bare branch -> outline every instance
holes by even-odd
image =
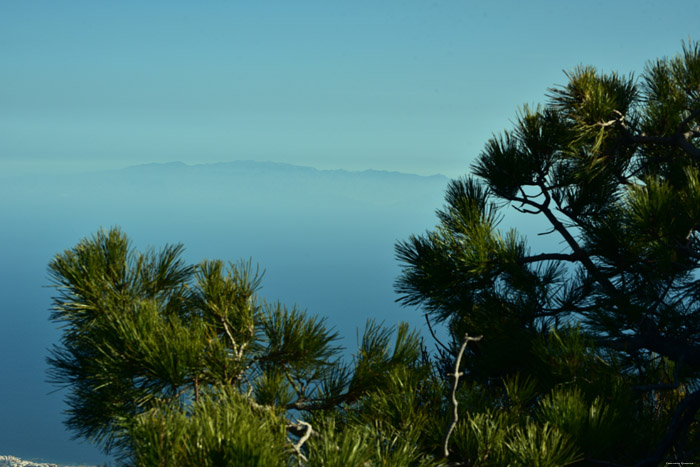
[[[625,126],[624,121],[625,123],[625,115],[620,112],[620,111],[616,109],[612,112],[618,115],[618,117],[605,122],[599,122],[593,125],[603,128],[617,124],[622,124],[623,128]]]
[[[659,136],[637,135],[628,135],[632,142],[638,144],[655,144],[678,147],[685,151],[690,156],[700,162],[700,148],[696,147],[689,141],[684,133],[678,133],[680,134],[669,136]]]
[[[248,343],[244,342],[240,345],[237,344],[235,339],[232,333],[225,317],[220,316],[220,320],[224,328],[226,334],[231,344],[235,359],[239,362],[243,360],[243,355]]]
[[[451,396],[451,402],[453,406],[453,419],[446,433],[444,441],[443,454],[446,459],[449,455],[449,439],[458,421],[458,402],[456,398],[456,393],[460,377],[464,374],[458,370],[461,364],[461,360],[465,351],[469,341],[479,341],[484,336],[470,337],[467,332],[464,337],[464,339],[459,351],[455,364],[455,370],[453,374],[450,375],[454,377],[454,383]]]
[[[222,317],[221,315],[220,320],[229,339],[231,343],[232,347],[233,350],[237,357],[238,353],[238,346],[231,332],[226,320],[223,316]]]
[[[308,422],[297,420],[297,424],[288,426],[288,430],[293,429],[299,432],[303,426],[305,429],[303,433],[300,437],[297,443],[292,443],[292,447],[297,454],[299,459],[299,465],[302,465],[301,461],[308,462],[308,460],[301,451],[301,449],[304,444],[314,432],[311,425]]]

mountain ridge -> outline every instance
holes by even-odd
[[[438,173],[429,175],[425,175],[392,170],[374,169],[355,170],[341,169],[320,169],[310,166],[280,162],[272,161],[259,161],[248,159],[241,159],[222,162],[192,164],[188,164],[181,161],[159,162],[131,165],[122,168],[99,171],[99,173],[122,171],[153,170],[157,169],[172,170],[202,170],[221,169],[225,170],[236,169],[267,169],[273,171],[290,171],[314,173],[329,175],[373,175],[417,177],[424,179],[441,179],[448,180],[447,176]]]

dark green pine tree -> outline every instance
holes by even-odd
[[[397,255],[404,268],[396,287],[403,305],[420,305],[433,326],[445,325],[451,337],[436,362],[448,377],[466,335],[483,337],[469,342],[461,361],[464,371],[457,398],[463,408],[451,439],[450,460],[470,465],[558,465],[579,460],[589,465],[658,465],[667,462],[700,462],[700,279],[698,272],[700,253],[700,43],[686,44],[678,57],[650,62],[639,79],[580,66],[567,74],[569,83],[550,90],[547,105],[521,110],[513,129],[491,139],[472,167],[474,176],[450,182],[445,207],[438,211],[439,225],[432,231],[397,244]],[[516,231],[500,231],[498,225],[507,207],[538,218],[552,248],[533,252]],[[541,461],[526,461],[528,449],[540,449]],[[545,453],[562,454],[561,459],[544,461]]]

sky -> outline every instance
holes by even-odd
[[[648,60],[679,53],[682,39],[700,39],[700,0],[641,1],[482,1],[460,0],[308,1],[98,1],[0,1],[0,176],[40,172],[60,173],[118,168],[143,163],[177,161],[195,164],[247,159],[276,161],[328,169],[380,169],[426,174],[464,175],[490,136],[510,126],[519,105],[544,101],[547,88],[565,82],[563,71],[587,63],[606,71],[640,72]]]

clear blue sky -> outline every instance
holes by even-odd
[[[336,1],[94,1],[2,1],[0,12],[0,175],[38,171],[71,171],[121,167],[133,164],[179,160],[190,164],[245,159],[270,160],[325,168],[384,169],[429,174],[462,175],[490,135],[508,126],[520,104],[542,102],[547,87],[565,82],[562,71],[583,63],[621,72],[640,71],[648,59],[680,52],[681,40],[700,39],[700,1],[472,1],[468,0]]]

